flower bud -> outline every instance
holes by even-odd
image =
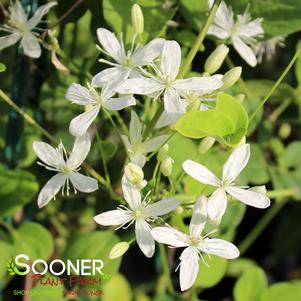
[[[169,148],[168,144],[166,144],[162,146],[159,151],[157,155],[157,159],[160,163],[161,162],[167,157]]]
[[[225,90],[229,88],[235,84],[239,79],[241,75],[242,71],[242,68],[240,67],[234,67],[224,74],[222,80],[224,83],[224,85],[219,89],[224,90]]]
[[[206,138],[202,139],[201,143],[199,145],[198,151],[200,154],[204,154],[212,147],[215,142],[215,139],[211,137],[204,137]]]
[[[144,180],[144,175],[143,171],[141,167],[134,163],[130,162],[125,167],[125,176],[128,181],[132,184],[139,187]]]
[[[134,31],[136,34],[140,34],[143,33],[144,29],[144,18],[143,13],[140,6],[138,4],[134,4],[132,7],[131,13],[132,23],[134,30]]]
[[[235,97],[241,104],[245,99],[245,94],[241,93],[237,94],[236,93]]]
[[[174,165],[174,160],[170,157],[166,157],[162,162],[160,168],[160,169],[162,173],[165,177],[170,177],[172,173],[173,163]]]
[[[214,73],[220,68],[224,61],[227,55],[228,55],[229,49],[226,45],[222,44],[221,44],[210,54],[205,63],[204,69],[206,73],[212,74]]]
[[[125,253],[126,253],[129,248],[129,243],[124,241],[125,242],[120,242],[114,245],[109,254],[109,258],[111,259],[115,259],[120,257]]]
[[[280,128],[279,131],[279,136],[281,139],[285,139],[289,137],[291,133],[291,128],[290,124],[286,123],[283,123]]]

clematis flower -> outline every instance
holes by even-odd
[[[252,19],[247,7],[243,15],[237,15],[235,21],[233,12],[232,8],[227,6],[224,1],[222,1],[215,15],[213,24],[209,26],[208,34],[212,35],[222,40],[228,40],[239,54],[250,66],[255,67],[257,63],[256,57],[254,52],[252,48],[257,42],[257,38],[263,37],[264,31],[261,25],[263,19],[261,18]],[[214,0],[209,0],[209,8],[213,5]]]
[[[133,110],[131,113],[131,119],[129,127],[129,137],[124,135],[120,135],[128,152],[130,157],[130,161],[142,167],[145,165],[146,159],[146,154],[154,151],[160,148],[168,139],[169,135],[162,135],[152,138],[144,140],[143,137],[143,128],[138,116]]]
[[[97,180],[91,177],[85,176],[78,172],[80,166],[85,159],[90,149],[91,143],[88,134],[76,137],[72,151],[69,158],[63,144],[61,142],[56,149],[47,143],[43,142],[33,142],[33,150],[42,162],[38,162],[38,164],[44,166],[46,169],[57,172],[44,186],[40,192],[38,198],[38,205],[40,208],[46,205],[51,199],[55,199],[55,196],[62,187],[62,195],[64,195],[64,191],[69,196],[70,186],[70,181],[72,184],[76,194],[77,190],[83,192],[92,192],[98,189]]]
[[[215,191],[210,197],[208,205],[208,213],[210,218],[214,221],[219,222],[225,212],[227,205],[227,194],[248,205],[258,208],[265,208],[270,206],[270,199],[264,194],[248,189],[243,189],[249,187],[239,187],[235,185],[235,180],[247,164],[250,157],[250,148],[249,144],[243,144],[235,149],[229,157],[223,167],[222,179],[217,178],[214,174],[203,165],[191,160],[186,160],[183,164],[183,168],[186,173],[198,181],[205,184],[217,187]]]
[[[149,64],[160,55],[164,41],[164,39],[159,38],[155,39],[143,46],[139,44],[135,45],[135,37],[132,43],[131,49],[127,53],[126,51],[121,37],[120,43],[114,33],[104,28],[99,28],[97,31],[97,35],[101,48],[99,47],[101,51],[113,59],[115,63],[108,61],[104,59],[100,59],[99,61],[113,66],[104,70],[95,75],[92,80],[92,84],[100,87],[109,82],[114,82],[116,86],[129,77],[141,76],[138,68]]]
[[[69,88],[66,94],[66,98],[72,102],[81,105],[89,105],[90,107],[87,111],[74,118],[71,122],[69,128],[70,133],[75,136],[79,136],[84,134],[88,129],[98,114],[101,107],[110,110],[120,110],[126,107],[131,106],[136,104],[135,99],[131,96],[112,97],[115,93],[115,92],[111,85],[104,85],[102,89],[100,94],[89,84],[88,89],[83,86],[79,84],[73,83]]]
[[[159,217],[168,213],[175,209],[180,203],[177,199],[171,198],[162,200],[149,205],[148,196],[141,202],[141,195],[140,191],[127,183],[123,177],[122,184],[122,188],[125,200],[128,204],[129,208],[124,206],[119,206],[116,210],[112,210],[98,215],[94,217],[95,222],[103,226],[117,226],[126,228],[135,222],[135,232],[137,243],[143,253],[147,257],[152,257],[155,250],[155,243],[153,238],[150,233],[151,229],[149,222],[153,221]]]
[[[124,179],[129,185],[133,185],[136,188],[141,190],[142,189],[147,185],[147,182],[144,178],[144,173],[141,167],[134,163],[130,162],[125,166],[124,171],[124,176],[123,174]]]
[[[150,78],[142,77],[129,79],[122,83],[117,89],[118,93],[148,95],[157,98],[162,94],[164,99],[164,107],[165,111],[174,122],[185,112],[186,107],[185,102],[182,101],[181,96],[189,91],[214,91],[223,85],[223,82],[218,78],[209,76],[203,77],[195,77],[184,79],[176,79],[179,72],[181,61],[181,50],[179,44],[175,41],[165,41],[163,48],[161,58],[160,70],[153,64],[151,65],[155,70],[157,77],[156,77],[145,71],[140,70],[145,73]]]
[[[43,5],[38,8],[33,16],[29,18],[20,2],[17,0],[9,9],[10,14],[9,17],[8,24],[0,27],[0,30],[9,34],[0,38],[0,50],[8,47],[16,43],[21,40],[20,46],[23,50],[25,55],[32,58],[39,58],[41,54],[41,48],[37,36],[39,35],[33,30],[37,30],[37,26],[40,22],[43,16],[48,13],[50,9],[58,3],[54,2],[51,2],[47,4]]]
[[[239,251],[236,246],[229,242],[221,239],[209,238],[207,236],[214,232],[211,232],[204,236],[201,236],[206,223],[207,215],[207,199],[204,197],[200,197],[196,202],[193,208],[193,212],[189,227],[189,234],[183,233],[169,226],[156,227],[151,230],[151,234],[156,241],[170,246],[176,248],[185,248],[180,257],[180,286],[182,291],[191,288],[197,277],[199,268],[199,260],[200,258],[206,263],[203,257],[202,253],[210,254],[222,257],[228,259],[233,259],[239,256]]]

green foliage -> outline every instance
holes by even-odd
[[[264,272],[260,267],[253,266],[243,272],[243,273],[237,281],[234,287],[234,295],[235,301],[259,301],[262,294],[267,288],[267,280]]]
[[[301,299],[301,281],[296,281],[294,282],[283,282],[272,285],[264,292],[260,299],[260,301],[295,301]]]
[[[5,71],[6,70],[6,66],[2,63],[0,63],[0,73]]]
[[[233,146],[237,144],[244,135],[246,134],[248,125],[248,117],[246,112],[242,105],[232,96],[225,94],[221,94],[217,96],[216,109],[201,111],[195,111],[189,112],[182,116],[176,123],[175,128],[179,133],[187,137],[194,138],[202,138],[208,136],[216,137],[221,139],[221,141],[227,145]]]

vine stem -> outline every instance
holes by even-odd
[[[167,288],[170,294],[174,293],[174,289],[171,277],[170,276],[171,273],[170,272],[167,255],[166,253],[165,246],[161,244],[159,244],[160,258],[161,256],[162,263],[163,273],[165,276],[167,283]]]
[[[264,105],[270,97],[273,94],[280,84],[291,68],[292,67],[299,56],[301,52],[301,46],[296,52],[295,54],[283,72],[279,78],[275,83],[269,92],[258,106],[256,109],[252,114],[249,119],[249,122],[251,122],[255,116],[256,116],[259,111]]]
[[[40,132],[45,136],[54,144],[58,144],[58,142],[54,136],[52,135],[35,121],[32,117],[28,114],[16,104],[0,89],[0,98],[10,106],[16,110],[27,122],[33,126]],[[101,184],[110,189],[109,185],[108,184],[104,178],[98,173],[88,164],[84,162],[83,161],[83,166],[86,171],[87,172],[92,176],[96,178]]]

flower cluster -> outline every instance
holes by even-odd
[[[135,239],[140,249],[146,257],[153,257],[155,250],[155,241],[176,248],[185,248],[180,257],[180,282],[181,290],[188,290],[197,278],[200,257],[205,262],[203,253],[230,259],[239,257],[239,250],[231,243],[221,239],[207,237],[218,230],[211,231],[206,235],[202,234],[207,222],[217,228],[225,214],[229,199],[236,200],[257,208],[266,208],[271,204],[264,187],[240,187],[235,183],[239,174],[246,166],[250,157],[250,144],[241,144],[234,149],[222,169],[222,176],[219,178],[203,165],[191,160],[186,160],[182,166],[185,173],[202,183],[217,188],[210,196],[200,195],[194,203],[188,234],[183,233],[166,223],[169,214],[182,204],[180,200],[172,194],[166,198],[155,195],[144,175],[144,169],[150,156],[157,154],[157,166],[155,171],[161,173],[167,178],[171,177],[174,160],[168,154],[168,141],[171,134],[167,125],[173,124],[185,113],[192,110],[206,110],[214,106],[216,96],[236,83],[241,73],[241,67],[235,67],[224,74],[216,74],[228,54],[229,48],[224,44],[232,44],[243,59],[251,66],[255,66],[257,62],[255,49],[257,39],[263,37],[262,19],[252,20],[248,10],[242,15],[234,16],[232,9],[222,2],[207,33],[223,41],[206,60],[203,72],[200,76],[182,78],[180,71],[182,54],[180,46],[177,41],[157,38],[143,45],[139,41],[138,37],[143,31],[143,15],[139,6],[135,4],[132,11],[134,33],[131,48],[126,50],[122,35],[119,40],[114,33],[104,28],[98,28],[97,35],[99,43],[97,47],[105,58],[101,58],[99,62],[107,64],[109,67],[94,75],[91,81],[85,86],[72,82],[65,96],[71,103],[84,106],[85,111],[71,120],[69,130],[75,138],[74,147],[69,155],[61,142],[56,149],[44,142],[34,142],[33,149],[41,161],[37,163],[56,173],[41,190],[38,199],[38,206],[42,207],[52,200],[60,190],[69,195],[71,183],[75,192],[79,191],[89,193],[99,189],[96,179],[78,173],[79,169],[89,152],[91,144],[88,130],[100,112],[111,118],[112,111],[118,111],[132,107],[128,134],[122,134],[121,139],[128,154],[121,179],[121,185],[125,203],[110,211],[101,213],[94,217],[95,222],[102,226],[112,226],[125,229],[135,224]],[[0,27],[10,35],[0,38],[0,50],[13,44],[20,40],[25,55],[35,58],[40,57],[41,51],[36,30],[38,24],[55,2],[40,6],[30,19],[18,1],[11,7],[8,25]],[[149,132],[133,108],[142,99],[141,95],[154,102],[162,102],[162,113]],[[113,249],[120,255],[128,249],[129,243],[123,242]],[[111,254],[110,258],[117,258],[116,254]],[[210,8],[214,1],[209,0]]]

